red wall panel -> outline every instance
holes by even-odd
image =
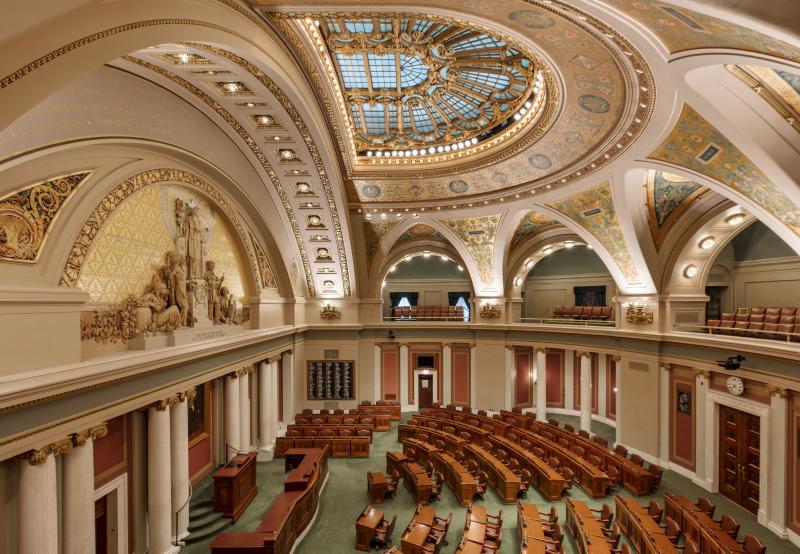
[[[607,356],[606,396],[606,414],[609,419],[616,420],[616,363],[611,355]]]
[[[394,345],[386,345],[381,347],[381,382],[382,400],[388,400],[399,401],[399,349]]]
[[[670,418],[670,460],[693,471],[695,470],[695,415],[696,411],[695,390],[695,378],[690,368],[681,368],[673,367],[670,373],[670,404],[669,408]],[[679,408],[679,401],[688,411]]]
[[[201,479],[210,470],[212,465],[211,450],[211,436],[207,434],[203,434],[203,436],[189,447],[189,471],[190,481],[194,484]]]
[[[100,487],[127,471],[129,447],[128,441],[129,433],[127,416],[120,416],[107,422],[108,431],[107,435],[94,441],[93,449],[94,453],[95,488]]]
[[[564,407],[564,383],[563,374],[564,370],[563,357],[564,352],[560,350],[546,353],[546,403],[548,407]]]
[[[532,406],[532,395],[531,391],[532,387],[531,370],[531,350],[528,348],[514,348],[516,376],[515,383],[515,401],[514,403],[516,407],[528,407]]]

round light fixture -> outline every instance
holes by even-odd
[[[735,214],[730,216],[725,219],[725,222],[732,226],[736,226],[742,223],[743,222],[745,217],[744,214],[738,213],[740,214]]]
[[[704,250],[709,250],[711,249],[715,246],[716,242],[714,238],[715,237],[710,236],[701,240],[699,244],[699,247]]]
[[[684,269],[683,273],[685,277],[689,278],[693,278],[698,274],[698,270],[697,266],[691,264],[687,266]]]

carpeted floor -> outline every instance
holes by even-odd
[[[370,459],[329,458],[329,478],[322,497],[317,518],[309,532],[295,550],[297,554],[342,553],[355,552],[355,519],[368,502],[365,474],[369,471],[385,471],[385,455],[387,451],[402,450],[395,430],[383,433],[375,433]],[[800,551],[787,541],[778,538],[756,522],[755,516],[722,496],[705,492],[687,479],[667,470],[663,477],[662,488],[693,500],[702,495],[711,499],[717,506],[716,514],[730,513],[741,523],[740,537],[749,532],[756,534],[764,541],[770,554]],[[259,494],[240,519],[230,530],[252,530],[258,525],[272,500],[280,492],[284,479],[283,459],[258,464]],[[515,505],[503,505],[493,490],[480,503],[486,506],[488,513],[504,512],[502,553],[519,552]],[[454,552],[463,528],[465,509],[458,504],[451,491],[445,486],[440,500],[433,504],[440,516],[453,512],[453,520],[447,538],[449,545],[441,550],[445,553]],[[409,492],[401,485],[396,498],[378,506],[388,519],[397,514],[397,522],[393,538],[398,547],[402,531],[410,520],[415,507]],[[535,488],[530,488],[527,501],[537,504],[542,513],[550,510],[551,503],[556,505],[561,523],[566,515],[563,501],[552,503],[544,499]],[[613,508],[613,497],[593,501],[578,486],[573,486],[569,494],[574,498],[585,501],[595,508],[601,507],[604,499]],[[614,440],[614,429],[601,423],[593,422],[593,431]],[[187,554],[208,552],[210,541],[187,546],[182,551]],[[210,495],[211,481],[210,476],[197,485],[196,494],[198,498]],[[564,415],[552,415],[562,423],[579,424],[578,418]],[[568,533],[564,542],[565,552],[577,552]],[[660,493],[650,497],[637,497],[640,504],[646,504],[653,497],[661,503],[663,499]],[[624,487],[619,494],[630,495]]]

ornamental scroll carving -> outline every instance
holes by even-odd
[[[101,343],[125,342],[140,334],[151,334],[192,327],[205,327],[213,325],[239,325],[248,319],[247,310],[240,306],[228,287],[224,286],[225,274],[217,275],[215,261],[206,259],[206,245],[209,231],[198,206],[190,202],[177,197],[174,207],[176,233],[173,250],[166,252],[163,257],[163,263],[154,270],[150,281],[140,295],[129,295],[118,305],[111,308],[82,314],[81,325],[81,336],[83,340],[94,340]]]
[[[92,172],[85,171],[53,178],[26,188],[0,199],[0,260],[31,262],[36,261],[46,238],[51,224],[64,204],[73,194],[81,183],[85,181]]]

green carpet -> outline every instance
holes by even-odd
[[[322,497],[317,518],[309,532],[295,550],[296,554],[342,553],[355,552],[355,519],[368,502],[366,476],[367,471],[385,471],[385,455],[387,451],[402,450],[395,428],[391,432],[375,433],[369,459],[329,458],[329,478]],[[717,505],[717,517],[724,513],[731,513],[741,524],[740,537],[749,532],[758,535],[768,547],[768,553],[799,552],[789,541],[781,540],[756,522],[755,516],[722,496],[705,492],[685,478],[668,470],[663,477],[662,488],[694,500],[701,495],[708,497]],[[283,458],[258,464],[259,494],[236,524],[228,529],[245,531],[255,529],[272,500],[281,490],[284,478]],[[519,553],[519,543],[516,525],[516,506],[502,504],[494,491],[489,491],[482,503],[492,515],[503,509],[504,516],[502,553]],[[449,545],[441,550],[445,553],[454,552],[461,536],[466,509],[458,504],[450,489],[445,484],[440,500],[434,503],[438,515],[454,514],[447,538]],[[388,519],[397,514],[397,522],[393,538],[399,547],[401,533],[411,519],[415,506],[410,494],[401,484],[396,498],[378,506]],[[541,512],[548,511],[554,503],[559,513],[559,521],[563,523],[565,516],[565,505],[563,501],[552,503],[543,498],[535,488],[528,491],[527,501],[537,504]],[[593,501],[576,485],[569,492],[574,499],[586,501],[591,507],[600,508],[605,500],[613,507],[613,497]],[[593,431],[607,437],[613,445],[614,429],[601,423],[593,422]],[[208,552],[210,541],[187,546],[182,552],[189,554]],[[200,495],[210,495],[211,480],[208,476],[198,485],[196,492]],[[551,415],[557,420],[579,426],[579,418],[565,415]],[[568,532],[564,542],[565,552],[577,552]],[[650,497],[637,497],[640,504],[647,504],[652,497],[662,503],[663,496],[659,493]],[[620,489],[620,494],[630,496],[626,489]]]

